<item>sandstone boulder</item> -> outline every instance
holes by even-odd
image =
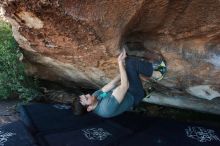
[[[60,82],[69,86],[76,85],[92,88],[97,88],[105,84],[118,73],[116,57],[124,41],[135,42],[142,42],[145,46],[147,51],[161,54],[166,61],[168,66],[168,71],[164,79],[157,83],[146,82],[146,86],[152,86],[156,87],[158,93],[163,93],[164,97],[180,96],[182,104],[168,104],[183,107],[185,107],[183,102],[189,98],[195,98],[196,102],[189,102],[193,104],[190,108],[196,107],[198,100],[211,105],[214,103],[220,105],[219,97],[220,97],[220,0],[171,0],[159,0],[155,1],[149,0],[95,0],[91,1],[73,0],[4,0],[0,3],[4,8],[7,19],[12,25],[14,36],[24,53],[24,60],[27,65],[27,70],[29,74],[36,75],[44,79]],[[134,54],[139,55],[142,53],[138,50],[133,50]],[[162,103],[162,98],[154,103]]]

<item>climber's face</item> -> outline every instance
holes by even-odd
[[[80,98],[80,102],[82,105],[87,107],[87,111],[90,111],[94,108],[92,108],[94,104],[95,106],[95,104],[97,101],[96,97],[89,94],[85,94],[87,95],[81,95]]]

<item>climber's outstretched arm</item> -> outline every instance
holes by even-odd
[[[129,83],[126,71],[123,62],[124,64],[124,61],[126,57],[126,53],[124,49],[123,49],[122,53],[119,55],[118,60],[119,69],[120,73],[121,83],[118,87],[114,89],[112,94],[116,99],[120,104],[121,102],[124,98],[127,91],[129,87]]]

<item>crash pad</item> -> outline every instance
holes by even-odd
[[[34,139],[30,133],[28,131],[24,125],[21,121],[17,121],[15,122],[3,125],[0,128],[0,146],[36,146],[35,140]]]

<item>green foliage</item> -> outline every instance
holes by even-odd
[[[10,25],[0,20],[0,99],[5,99],[11,95],[11,94],[15,93],[19,94],[20,98],[21,98],[26,101],[29,101],[37,96],[38,96],[39,92],[35,89],[37,89],[37,81],[36,79],[34,80],[29,77],[26,76],[24,70],[24,66],[19,60],[19,59],[22,55],[18,48],[18,46],[12,35],[12,33]]]

